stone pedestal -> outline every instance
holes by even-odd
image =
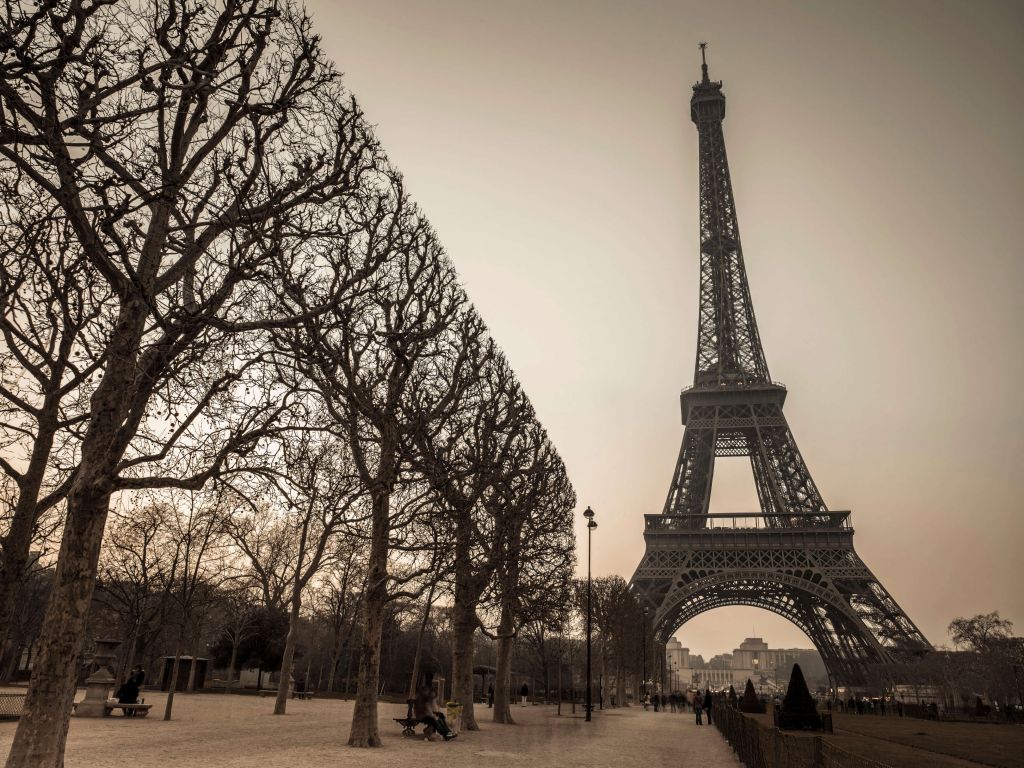
[[[95,640],[96,647],[93,659],[97,669],[86,679],[86,695],[84,700],[77,705],[74,711],[75,716],[82,717],[102,717],[108,714],[105,705],[110,696],[115,678],[110,668],[115,656],[115,652],[121,642],[117,640]]]

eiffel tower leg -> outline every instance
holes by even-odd
[[[761,507],[765,513],[771,515],[773,510],[781,527],[805,524],[805,520],[792,519],[797,516],[814,515],[827,512],[827,508],[802,457],[780,408],[773,407],[765,409],[754,409],[754,437],[756,444],[750,452],[757,485],[770,489],[770,497],[774,503],[769,508]]]
[[[848,651],[843,646],[833,627],[833,623],[828,617],[829,610],[824,606],[815,606],[805,602],[799,605],[797,610],[802,617],[802,627],[821,656],[831,680],[847,682],[855,672],[855,668],[850,662]]]
[[[857,558],[862,573],[859,577],[835,579],[834,583],[838,591],[843,594],[853,610],[886,653],[902,659],[907,659],[930,650],[931,646],[903,610],[866,566]]]
[[[686,430],[675,474],[665,506],[665,514],[692,516],[692,527],[700,527],[704,525],[704,517],[707,513],[710,499],[715,457],[716,430],[714,426],[710,428]]]
[[[781,501],[778,497],[777,484],[773,482],[771,465],[764,448],[759,432],[749,439],[750,445],[750,462],[761,510],[768,519],[768,523],[776,527],[783,527],[784,523],[780,518]]]

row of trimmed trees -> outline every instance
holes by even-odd
[[[36,559],[54,563],[30,686],[6,766],[60,766],[97,576],[113,554],[100,555],[111,512],[120,516],[116,532],[136,542],[119,550],[137,560],[149,535],[174,541],[162,564],[134,562],[143,581],[164,568],[165,594],[181,626],[175,655],[188,652],[213,573],[227,561],[246,563],[251,592],[289,616],[281,669],[292,668],[304,598],[325,586],[324,570],[350,560],[360,565],[356,699],[349,744],[378,746],[377,698],[382,636],[393,605],[445,584],[451,587],[454,696],[470,703],[474,633],[493,617],[500,670],[509,670],[512,639],[520,627],[566,601],[574,562],[571,512],[576,502],[564,468],[516,378],[463,291],[437,238],[322,51],[304,10],[287,0],[97,2],[93,0],[43,0],[4,6],[0,58],[0,334],[0,468],[3,472],[0,628],[10,628],[15,602]],[[139,644],[152,606],[147,596],[131,608],[141,619],[128,647]],[[284,712],[288,687],[282,684],[275,711]]]

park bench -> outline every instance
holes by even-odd
[[[114,700],[108,700],[104,706],[104,716],[110,716],[115,709],[121,709],[124,716],[128,716],[128,710],[133,710],[136,717],[146,717],[153,705],[140,702],[138,703],[121,703]]]
[[[276,696],[279,690],[276,689],[259,689],[257,693],[260,697],[271,696]]]
[[[292,691],[292,698],[296,699],[305,700],[312,700],[316,692],[317,691]]]
[[[407,701],[408,706],[406,718],[393,718],[395,722],[403,726],[402,736],[411,738],[417,736],[415,729],[417,725],[421,724],[421,721],[413,715],[413,699]],[[425,726],[423,733],[425,739],[431,739],[435,732],[434,728],[430,725],[424,724]]]
[[[127,716],[127,710],[134,710],[137,717],[146,717],[153,705],[144,703],[144,699],[136,703],[121,703],[114,699],[108,699],[104,704],[104,716],[110,716],[115,709],[121,709],[123,715]],[[73,702],[71,711],[75,711],[80,702]]]

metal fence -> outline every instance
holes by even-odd
[[[19,693],[0,693],[0,721],[9,720],[15,720],[19,719],[23,711],[25,694]]]
[[[891,766],[855,755],[834,745],[820,735],[792,735],[764,725],[723,703],[716,703],[713,712],[713,722],[747,768],[891,768]]]

